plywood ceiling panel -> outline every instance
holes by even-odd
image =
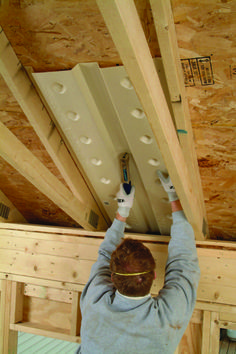
[[[235,142],[236,130],[236,101],[235,97],[236,83],[235,69],[236,65],[236,47],[235,43],[236,25],[235,17],[236,9],[236,2],[224,0],[220,1],[196,1],[172,0],[172,4],[181,58],[190,58],[210,56],[213,74],[214,84],[210,85],[202,85],[199,79],[194,75],[195,85],[186,87],[186,94],[188,98],[200,171],[211,237],[231,239],[236,237],[236,210],[235,206],[236,194],[236,146]]]
[[[75,0],[54,1],[42,0],[9,0],[10,7],[6,6],[1,8],[0,19],[1,25],[14,48],[16,49],[17,54],[23,65],[28,66],[32,66],[35,71],[44,71],[69,69],[73,67],[79,62],[97,62],[102,66],[112,66],[118,64],[122,64],[120,58],[109,33],[106,27],[102,16],[99,11],[95,0]],[[160,56],[155,30],[150,9],[150,5],[148,0],[137,0],[136,3],[145,33],[148,41],[151,45],[153,57]]]

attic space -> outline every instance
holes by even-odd
[[[171,172],[184,204],[188,210],[188,188],[196,188],[197,200],[200,209],[201,229],[208,225],[208,239],[234,240],[236,236],[235,227],[235,106],[235,6],[235,1],[197,1],[171,0],[176,38],[172,34],[171,25],[164,27],[148,0],[134,1],[141,24],[138,35],[147,46],[135,46],[137,51],[147,47],[164,93],[158,104],[164,100],[177,135],[188,171],[188,177],[179,173],[176,158],[171,159],[163,148],[164,142],[148,111],[149,103],[144,100],[145,87],[139,87],[135,82],[132,64],[125,61],[122,46],[114,33],[116,30],[107,23],[95,0],[77,1],[1,1],[0,21],[2,32],[11,47],[12,62],[3,57],[5,39],[1,38],[1,67],[6,66],[1,72],[0,83],[0,120],[12,138],[16,137],[20,149],[26,147],[29,153],[22,158],[31,160],[31,169],[44,171],[49,186],[43,186],[39,176],[29,177],[22,162],[21,166],[11,163],[5,151],[1,151],[0,167],[1,203],[8,208],[11,202],[9,218],[17,210],[23,220],[33,224],[89,228],[89,216],[95,217],[95,230],[104,230],[110,223],[115,211],[114,197],[120,182],[119,155],[126,150],[130,155],[131,179],[140,192],[127,227],[132,232],[168,235],[171,223],[169,206],[156,176],[155,169]],[[181,76],[184,87],[178,87],[183,102],[179,104],[178,89],[171,87],[176,85],[170,59],[165,51],[168,45],[177,50],[181,61],[181,73],[177,70],[177,76]],[[58,100],[54,101],[51,85],[66,79],[71,90],[58,95]],[[13,68],[16,57],[23,72],[21,82],[14,82]],[[33,88],[35,97],[21,95],[20,89],[29,85]],[[58,194],[58,188],[64,193],[63,198],[74,198],[72,203],[63,203]],[[182,112],[188,125],[184,127],[178,116],[178,109]],[[129,80],[132,89],[121,87],[122,78]],[[93,135],[97,145],[80,142]],[[60,122],[60,113],[64,109],[68,117]],[[131,112],[144,115],[144,120],[133,116]],[[170,42],[164,46],[165,30]],[[85,107],[89,107],[86,118],[82,117]],[[181,178],[188,184],[187,188],[181,185]],[[10,221],[1,214],[1,222]],[[189,212],[189,218],[196,222],[194,215]],[[37,122],[33,115],[41,116]],[[77,85],[81,98],[78,93],[73,85]],[[175,149],[176,140],[171,148]]]

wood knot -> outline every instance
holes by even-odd
[[[78,274],[76,273],[78,272],[73,272],[72,276],[74,277],[72,278],[76,278]]]

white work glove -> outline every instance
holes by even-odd
[[[179,199],[177,195],[174,187],[169,176],[167,177],[165,177],[161,171],[157,171],[157,174],[165,191],[167,192],[170,203],[171,202]]]
[[[130,210],[133,204],[135,191],[135,187],[133,185],[129,194],[126,193],[123,187],[123,184],[120,184],[120,189],[116,196],[116,197],[118,204],[118,210],[117,210],[121,217],[128,217]]]

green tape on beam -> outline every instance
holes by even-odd
[[[177,133],[182,134],[187,134],[187,131],[182,129],[178,129],[177,132]]]

